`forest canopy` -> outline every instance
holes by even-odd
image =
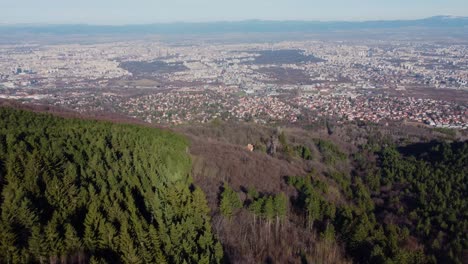
[[[185,138],[170,132],[138,126],[74,119],[67,119],[24,111],[0,108],[0,257],[6,263],[89,263],[219,263],[223,254],[221,245],[216,240],[211,230],[210,215],[205,196],[199,188],[193,187],[190,174],[191,162],[187,151],[188,143]]]

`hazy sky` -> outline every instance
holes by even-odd
[[[405,19],[420,18],[438,15],[445,15],[468,16],[468,0],[325,0],[321,1],[313,0],[0,0],[0,23],[77,23],[100,24],[127,24],[182,21],[209,21],[254,19],[283,20],[363,20],[386,19]]]

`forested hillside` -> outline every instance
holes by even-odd
[[[178,128],[192,139],[192,152],[195,156],[194,172],[195,182],[204,189],[214,212],[214,226],[225,249],[226,258],[237,263],[466,263],[468,252],[468,141],[456,141],[428,128],[380,128],[376,126],[337,127],[332,135],[324,128],[311,129],[262,127],[254,124],[213,124],[200,127],[193,126]],[[244,146],[254,142],[255,152],[248,152]]]
[[[12,109],[0,108],[0,263],[204,263],[219,263],[223,254],[221,245],[216,240],[211,230],[210,216],[204,193],[198,188],[192,186],[190,174],[191,162],[187,152],[188,142],[182,137],[169,132],[139,126],[61,118]]]
[[[328,127],[304,128],[282,128],[244,123],[240,124],[218,123],[175,128],[184,136],[154,128],[97,121],[69,119],[0,107],[0,263],[342,263],[464,263],[468,255],[468,141],[429,128],[381,127],[366,125],[335,127],[331,133]],[[253,153],[245,148],[250,143],[254,145]]]

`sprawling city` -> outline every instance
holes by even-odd
[[[339,122],[366,121],[384,124],[397,121],[424,124],[429,126],[468,129],[468,46],[464,43],[441,43],[426,41],[365,41],[286,41],[275,43],[223,44],[196,44],[174,45],[162,42],[142,41],[134,41],[87,45],[0,45],[0,97],[28,102],[48,103],[82,112],[91,111],[110,111],[141,119],[147,122],[161,124],[177,124],[195,122],[209,122],[215,119],[230,120],[247,120],[259,123],[293,123],[299,120],[312,122],[325,118],[335,119]]]
[[[7,1],[0,2],[0,263],[97,264],[116,263],[129,264],[313,264],[468,264],[468,1],[294,0],[197,0],[158,1],[154,0],[82,0],[78,1],[36,0]]]

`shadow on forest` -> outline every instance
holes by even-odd
[[[452,153],[457,152],[463,147],[464,142],[457,142],[449,143],[437,141],[432,141],[430,142],[416,143],[401,147],[398,148],[398,151],[403,155],[407,157],[412,156],[430,162],[435,162],[442,161],[448,158]]]
[[[398,151],[405,156],[409,156],[422,157],[426,156],[431,150],[432,149],[438,145],[440,145],[440,142],[432,141],[430,142],[425,142],[412,144],[398,148]]]

